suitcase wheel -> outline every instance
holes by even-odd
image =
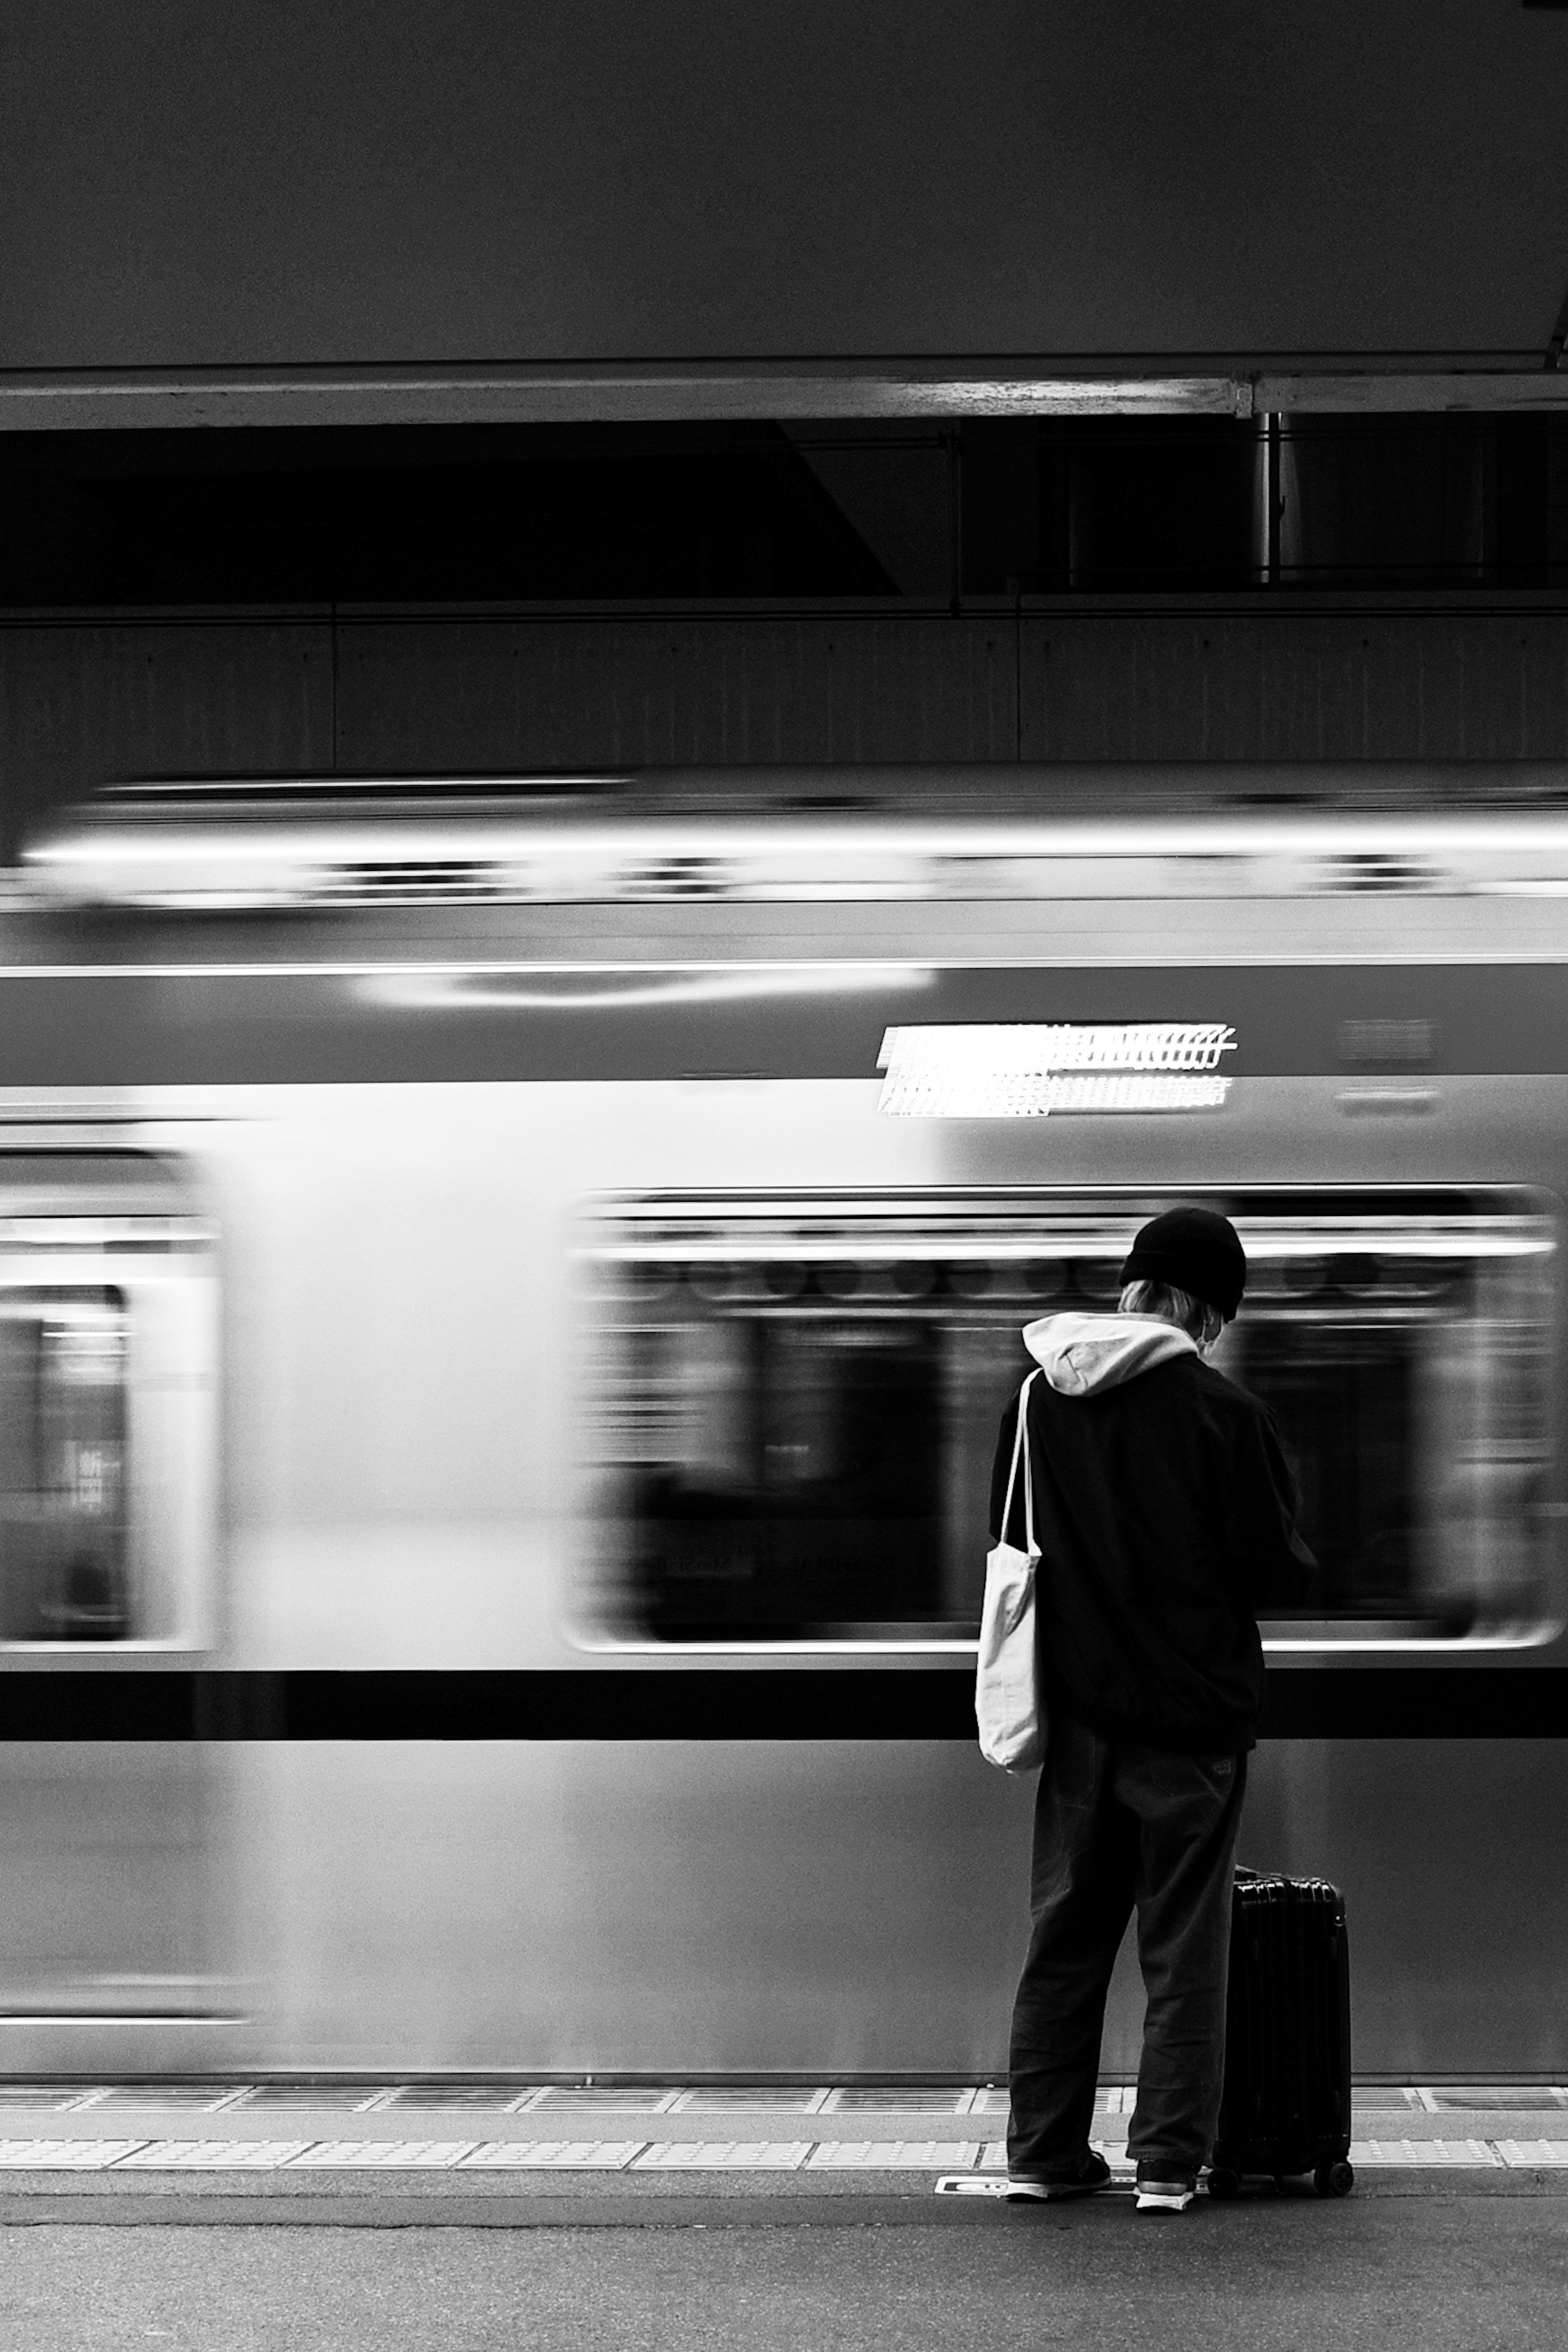
[[[1239,2195],[1241,2188],[1241,2175],[1230,2167],[1215,2167],[1211,2169],[1207,2177],[1207,2192],[1210,2197],[1223,2201],[1235,2199]]]
[[[1315,2190],[1320,2197],[1344,2197],[1350,2193],[1354,2184],[1353,2167],[1347,2161],[1342,2159],[1317,2167],[1313,2176]]]

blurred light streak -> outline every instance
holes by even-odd
[[[521,971],[514,980],[502,974],[441,971],[381,973],[360,980],[358,992],[375,1003],[404,1010],[465,1012],[472,1010],[566,1012],[674,1004],[756,1001],[797,996],[830,996],[928,988],[935,972],[924,966],[824,963],[720,966],[681,970],[614,967],[573,967],[560,971],[561,988],[542,987],[542,971]]]

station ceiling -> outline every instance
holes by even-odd
[[[1568,306],[1568,7],[1507,0],[1323,0],[1308,9],[1258,0],[780,0],[743,9],[720,0],[163,0],[152,11],[109,0],[13,0],[0,134],[0,421],[17,426],[1005,413],[1568,405],[1568,370],[1558,365]]]

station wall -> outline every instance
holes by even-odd
[[[1482,610],[1458,602],[1393,612],[1348,598],[1300,608],[1104,606],[1052,610],[1008,601],[963,611],[808,607],[585,616],[295,614],[173,618],[16,616],[0,624],[0,782],[6,856],[31,822],[107,781],[142,774],[536,770],[608,765],[1258,760],[1568,760],[1568,616],[1546,596]]]

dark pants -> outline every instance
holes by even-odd
[[[1087,2149],[1091,2124],[1105,2001],[1115,1958],[1131,1910],[1137,1908],[1139,1958],[1148,2000],[1130,2154],[1148,2169],[1193,2174],[1208,2158],[1217,2122],[1222,2084],[1233,1859],[1245,1788],[1246,1756],[1193,1757],[1108,1738],[1058,1716],[1052,1720],[1037,1805],[1031,1895],[1033,1933],[1015,2004],[1010,2062],[1009,2171],[1037,2176],[1072,2167]]]

